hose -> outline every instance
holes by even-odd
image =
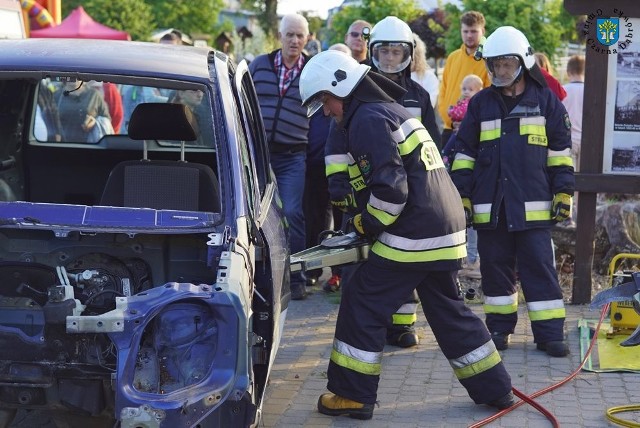
[[[528,396],[515,388],[512,389],[515,395],[521,399],[509,408],[503,410],[470,426],[469,428],[476,428],[484,426],[496,420],[522,405],[526,403],[531,405],[547,417],[552,424],[554,428],[559,426],[557,419],[551,413],[538,403],[534,401],[534,399],[551,391],[556,389],[565,384],[577,376],[580,372],[589,357],[596,342],[601,325],[609,309],[610,303],[603,306],[597,326],[589,347],[581,363],[576,370],[564,379],[558,382],[540,390]],[[629,427],[640,427],[640,425],[623,425]],[[607,417],[612,421],[611,417],[617,419],[607,413]],[[626,409],[621,411],[630,411]],[[627,421],[622,422],[629,423]]]
[[[636,405],[617,406],[607,409],[606,414],[607,419],[616,424],[625,427],[630,427],[634,428],[636,427],[640,427],[640,424],[635,422],[629,421],[613,416],[613,414],[634,411],[640,411],[640,404],[634,404]]]

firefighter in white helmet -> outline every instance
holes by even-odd
[[[551,227],[569,217],[574,186],[574,170],[571,155],[571,125],[564,106],[547,86],[534,60],[533,50],[524,34],[512,26],[499,27],[487,38],[483,52],[492,86],[481,91],[473,97],[457,134],[455,159],[452,165],[452,178],[461,195],[468,218],[478,232],[478,249],[481,260],[482,285],[486,323],[498,350],[506,350],[517,322],[518,294],[516,284],[516,270],[526,302],[533,335],[537,348],[554,357],[565,357],[570,351],[564,339],[565,310],[553,258]]]
[[[444,354],[449,360],[457,377],[475,403],[486,404],[502,409],[514,404],[510,378],[483,322],[465,305],[458,292],[456,274],[466,253],[464,211],[458,194],[445,169],[437,148],[420,121],[393,99],[404,90],[385,77],[369,72],[370,68],[337,51],[325,51],[311,59],[301,74],[300,86],[303,103],[311,114],[321,108],[336,120],[338,130],[344,137],[346,156],[353,158],[360,175],[355,205],[360,210],[352,219],[351,226],[358,234],[372,240],[368,260],[358,265],[343,290],[331,356],[327,373],[329,393],[321,394],[318,403],[318,411],[332,416],[345,415],[359,419],[371,419],[376,399],[387,325],[389,320],[413,290],[417,290],[425,315]]]

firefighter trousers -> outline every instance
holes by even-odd
[[[481,261],[482,288],[485,297],[484,306],[487,327],[491,333],[513,334],[517,321],[518,292],[516,281],[518,276],[527,307],[535,344],[564,340],[564,331],[565,311],[562,291],[559,284],[554,262],[550,227],[538,228],[514,232],[508,231],[503,208],[496,230],[478,230],[478,248]]]
[[[386,330],[391,317],[405,301],[413,289],[417,290],[425,315],[442,351],[450,363],[457,377],[475,403],[487,403],[502,397],[511,390],[511,380],[483,322],[465,305],[458,292],[455,271],[438,271],[416,270],[390,262],[371,254],[369,260],[357,266],[343,291],[336,327],[332,353],[328,369],[328,390],[338,395],[362,403],[371,404],[376,402]]]

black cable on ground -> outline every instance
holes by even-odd
[[[531,405],[545,415],[552,424],[554,428],[559,426],[558,422],[552,414],[542,406],[533,400],[536,398],[562,386],[577,376],[580,372],[588,359],[597,340],[598,332],[605,317],[608,312],[610,304],[606,304],[602,309],[600,318],[598,322],[597,326],[589,347],[581,363],[577,369],[564,379],[559,382],[549,386],[534,393],[529,396],[519,391],[515,388],[512,389],[515,395],[522,399],[514,404],[514,405],[476,423],[468,428],[478,428],[486,425],[491,422],[496,420],[522,405],[526,403]],[[627,425],[625,426],[639,427],[640,425]],[[610,418],[608,412],[606,417]],[[628,410],[620,410],[623,411],[630,411]]]

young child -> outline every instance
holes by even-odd
[[[453,131],[449,140],[446,144],[443,150],[443,162],[449,171],[455,155],[455,142],[457,131],[467,111],[468,104],[471,97],[483,89],[483,82],[481,78],[473,73],[465,76],[461,83],[461,97],[455,105],[448,108],[448,114],[452,120]],[[459,276],[474,279],[481,279],[480,264],[477,248],[477,232],[472,228],[467,228],[467,257],[463,264],[463,268],[458,272]]]
[[[463,118],[466,113],[469,101],[471,97],[483,89],[483,82],[481,78],[474,74],[470,74],[465,76],[461,83],[461,97],[455,105],[449,107],[448,112],[449,117],[452,119],[453,127],[453,132],[450,139],[446,143],[443,150],[443,160],[447,169],[449,169],[455,155],[454,150],[454,142],[458,127]]]

